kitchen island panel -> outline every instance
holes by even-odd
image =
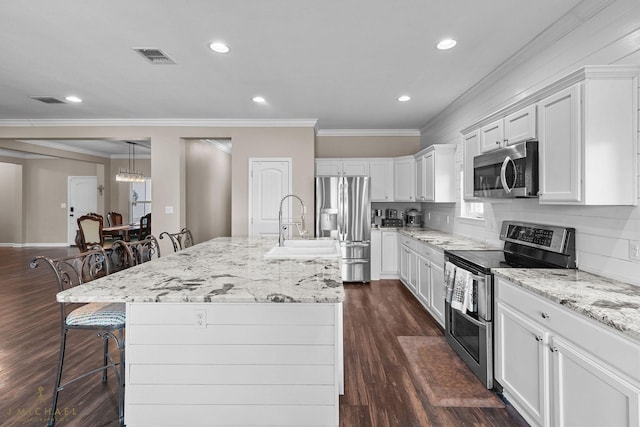
[[[197,365],[210,363],[223,365],[238,364],[266,365],[270,364],[293,365],[333,365],[335,361],[334,347],[332,345],[322,346],[296,345],[229,345],[219,346],[213,345],[203,346],[197,345],[148,345],[138,346],[133,354],[128,354],[127,362],[133,364],[170,364],[180,355],[184,363]]]
[[[334,325],[335,319],[332,310],[328,310],[320,304],[314,303],[301,303],[293,304],[283,311],[280,304],[258,304],[250,303],[251,308],[245,304],[231,303],[202,305],[198,310],[203,311],[204,319],[208,325],[231,325],[235,324],[277,325],[291,324],[291,315],[295,316],[299,320],[304,319],[306,325]],[[194,304],[188,303],[167,303],[163,304],[137,304],[136,309],[131,312],[130,324],[149,324],[194,325],[196,320]],[[171,316],[167,316],[167,306],[170,306]],[[247,316],[246,308],[250,308],[251,316]]]
[[[162,406],[151,405],[137,405],[129,410],[127,426],[184,426],[188,425],[211,426],[249,425],[290,426],[325,426],[338,425],[335,421],[335,409],[331,406],[299,405],[169,405]]]
[[[338,397],[343,387],[342,344],[342,304],[290,304],[258,303],[236,304],[207,302],[183,304],[161,303],[127,303],[127,350],[125,418],[128,426],[169,425],[338,425]]]

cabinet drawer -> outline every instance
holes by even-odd
[[[417,252],[418,246],[418,241],[410,237],[400,234],[400,241],[401,245],[405,246],[412,250]]]
[[[583,349],[605,361],[611,366],[632,378],[636,383],[640,383],[640,344],[620,335],[615,330],[606,327],[584,316],[569,310],[555,303],[533,294],[522,288],[507,281],[497,278],[496,283],[496,289],[499,300],[511,306],[553,332],[570,340]]]

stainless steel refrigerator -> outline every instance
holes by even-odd
[[[371,218],[369,177],[359,176],[326,176],[316,177],[315,186],[315,237],[330,237],[339,240],[342,254],[342,279],[346,282],[370,282],[370,240]]]

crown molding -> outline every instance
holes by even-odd
[[[523,47],[453,101],[435,116],[422,125],[419,131],[425,133],[432,125],[481,94],[486,92],[528,60],[554,44],[614,3],[616,0],[583,0],[544,30]]]
[[[76,119],[72,120],[68,119],[7,119],[5,120],[0,120],[0,127],[311,127],[315,128],[317,124],[317,119],[288,119],[284,120],[276,119]]]
[[[421,137],[421,132],[417,129],[325,129],[323,130],[318,130],[317,136],[381,136],[386,137],[409,136]]]

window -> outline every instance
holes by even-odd
[[[460,216],[463,218],[475,219],[480,220],[484,220],[484,203],[480,202],[466,202],[464,198],[464,172],[465,171],[461,170],[460,175],[460,203],[461,209]]]
[[[144,183],[135,182],[130,184],[130,222],[134,223],[139,221],[141,217],[151,212],[151,178],[146,178]]]

